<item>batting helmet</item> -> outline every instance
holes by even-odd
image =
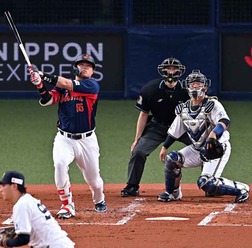
[[[94,70],[95,68],[96,67],[94,58],[91,55],[87,54],[82,54],[78,56],[77,57],[74,63],[73,68],[73,74],[75,75],[79,75],[80,73],[80,71],[78,67],[76,66],[80,63],[83,62],[87,62],[91,64]]]
[[[186,69],[186,68],[178,59],[171,57],[166,59],[159,65],[158,66],[158,70],[159,74],[169,82],[173,82],[178,80],[184,73]],[[176,73],[171,74],[167,72],[167,67],[170,67],[168,66],[173,66],[178,68],[178,71],[174,72]]]

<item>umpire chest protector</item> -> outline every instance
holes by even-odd
[[[210,114],[213,109],[215,104],[214,101],[208,98],[205,98],[203,102],[200,105],[194,106],[191,105],[191,101],[189,99],[186,103],[178,105],[176,108],[176,114],[181,116],[184,125],[186,126],[188,135],[196,149],[200,148],[204,143],[209,134],[213,128],[214,124],[215,123],[211,123],[211,119],[209,117]]]
[[[136,108],[144,112],[151,112],[153,116],[156,121],[162,124],[169,125],[171,124],[175,117],[175,108],[179,102],[185,102],[189,97],[186,90],[182,89],[180,83],[178,82],[176,87],[170,89],[165,85],[164,80],[157,79],[151,81],[144,86],[141,91],[138,99],[136,104]]]

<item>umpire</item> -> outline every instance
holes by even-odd
[[[162,78],[156,79],[149,82],[142,88],[135,106],[140,112],[137,123],[136,130],[135,139],[131,147],[131,155],[128,167],[128,181],[126,187],[121,190],[121,197],[138,196],[139,194],[139,184],[144,170],[146,159],[160,144],[164,142],[167,136],[167,131],[175,117],[175,107],[181,102],[183,102],[189,99],[187,91],[183,89],[179,79],[184,73],[186,68],[178,59],[170,57],[164,60],[158,67],[158,71]],[[187,135],[184,135],[178,140],[186,144],[191,144]]]

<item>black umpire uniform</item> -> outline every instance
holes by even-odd
[[[145,113],[149,113],[149,117],[143,132],[132,152],[128,166],[128,181],[126,187],[120,191],[122,197],[139,195],[139,184],[144,170],[146,159],[159,145],[165,141],[168,129],[175,117],[175,107],[181,102],[188,100],[189,96],[186,90],[182,88],[181,82],[179,81],[177,76],[173,81],[177,81],[176,87],[170,88],[166,85],[167,76],[163,76],[163,78],[153,80],[147,83],[141,90],[137,101],[135,107],[139,110]],[[178,140],[186,144],[190,144],[189,137],[185,134],[184,136],[183,136]],[[179,60],[173,59],[177,62],[181,64]],[[168,61],[168,67],[172,61]],[[174,58],[170,58],[166,60],[172,59]]]

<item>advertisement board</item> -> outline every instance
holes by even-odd
[[[246,93],[251,92],[252,94],[252,85],[251,81],[252,77],[252,33],[222,33],[221,38],[221,91],[226,92],[242,92]]]
[[[101,86],[101,92],[111,92],[122,93],[124,89],[124,43],[123,34],[119,33],[84,33],[78,32],[74,33],[34,32],[27,32],[21,35],[26,50],[32,64],[36,65],[38,69],[47,73],[60,75],[69,78],[73,78],[72,71],[72,67],[75,60],[78,55],[84,53],[88,53],[92,55],[96,62],[96,69],[93,77],[99,81]],[[30,83],[27,71],[27,66],[19,47],[12,33],[1,33],[0,54],[0,92],[24,92],[35,91],[34,86]]]

